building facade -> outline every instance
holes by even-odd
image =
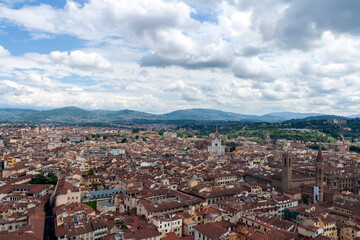
[[[225,147],[221,145],[221,140],[219,139],[218,128],[219,127],[216,127],[216,131],[214,139],[213,138],[211,146],[208,147],[208,151],[214,154],[219,155],[224,155],[225,153]]]

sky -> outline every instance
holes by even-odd
[[[180,109],[197,108],[210,108],[246,114],[265,114],[270,112],[287,111],[347,115],[360,114],[360,1],[354,0],[155,0],[0,0],[0,108],[19,108],[50,109],[68,106],[74,106],[86,109],[103,109],[114,110],[129,109],[154,113],[164,113]]]

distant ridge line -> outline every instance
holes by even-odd
[[[163,114],[154,114],[127,109],[121,110],[86,110],[72,106],[67,107],[57,108],[49,110],[41,110],[14,108],[8,108],[0,109],[0,121],[23,122],[86,122],[90,123],[99,122],[106,122],[110,123],[115,121],[124,120],[133,120],[137,119],[150,120],[188,120],[211,121],[238,121],[261,122],[282,122],[293,119],[316,118],[325,118],[326,116],[330,116],[334,118],[345,118],[340,116],[330,115],[325,115],[318,113],[306,113],[284,112],[275,112],[262,115],[252,115],[242,114],[213,109],[198,108],[178,110]]]

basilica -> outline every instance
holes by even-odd
[[[211,146],[208,147],[208,151],[214,154],[219,155],[224,155],[225,153],[225,147],[221,145],[221,140],[219,138],[218,127],[216,127],[216,130],[214,140],[213,138]]]

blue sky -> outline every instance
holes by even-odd
[[[22,28],[17,26],[10,26],[1,27],[0,42],[4,45],[1,45],[12,53],[12,55],[19,56],[29,52],[35,52],[43,54],[47,54],[54,50],[63,51],[70,51],[86,47],[86,43],[80,39],[74,36],[64,35],[55,35],[49,36],[45,38],[42,37],[38,38]]]
[[[75,106],[87,109],[130,109],[155,113],[160,113],[189,108],[211,108],[247,114],[263,114],[275,111],[316,112],[346,115],[360,113],[359,43],[360,3],[355,0],[319,0],[315,2],[308,0],[299,1],[267,0],[260,1],[202,0],[139,0],[43,1],[0,0],[0,107],[16,107],[46,109],[68,106]]]

